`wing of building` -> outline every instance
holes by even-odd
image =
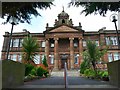
[[[46,30],[42,33],[28,33],[30,34],[34,37],[36,37],[39,44],[39,51],[37,56],[36,54],[36,56],[38,60],[36,63],[37,65],[41,64],[43,56],[46,55],[47,61],[50,67],[54,67],[56,69],[60,69],[64,68],[64,64],[66,61],[68,69],[79,68],[81,63],[83,60],[81,54],[86,48],[86,40],[91,39],[89,40],[95,41],[97,46],[98,46],[102,49],[111,42],[107,55],[106,53],[103,58],[106,62],[109,62],[120,59],[120,51],[118,48],[118,44],[115,30],[103,30],[103,29],[96,31],[92,32],[94,31],[87,32],[83,30],[82,29],[81,23],[79,23],[79,26],[74,26],[72,20],[73,19],[69,19],[69,15],[63,10],[59,15],[58,13],[58,19],[55,19],[55,22],[54,27],[49,27],[49,25],[47,22],[46,26]],[[10,48],[9,58],[12,60],[17,61],[21,61],[21,57],[22,43],[24,37],[27,36],[27,32],[17,32],[12,34],[12,38]],[[6,55],[8,44],[9,37],[10,33],[5,31],[4,40],[2,51],[2,60],[4,60],[6,59]],[[103,45],[101,46],[100,44],[102,43]],[[120,33],[120,30],[119,31]]]

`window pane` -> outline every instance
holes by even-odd
[[[34,58],[35,65],[36,64],[40,64],[40,55],[36,55]]]
[[[117,45],[117,38],[115,37],[111,37],[112,43],[112,45]]]
[[[12,47],[12,42],[13,42],[11,38],[10,47]]]
[[[50,55],[50,63],[53,64],[54,64],[54,55]]]
[[[8,58],[9,59],[11,59],[11,55],[9,53]],[[7,56],[7,55],[6,54],[6,56]]]
[[[113,60],[112,55],[112,53],[109,53],[108,56],[109,63],[110,62],[114,61]]]
[[[54,47],[54,43],[51,43],[51,47]]]
[[[78,64],[79,54],[75,54],[74,57],[74,64]]]
[[[18,47],[19,43],[19,39],[14,39],[13,42],[13,47]]]
[[[119,53],[114,53],[114,60],[119,60],[120,58]]]
[[[41,59],[42,59],[43,62],[44,56],[43,54]]]
[[[22,54],[18,55],[18,62],[22,62],[22,55],[20,55]]]
[[[84,39],[83,44],[83,46],[86,46],[86,41]]]
[[[15,61],[17,61],[17,55],[15,54],[12,55],[12,60]]]
[[[74,42],[74,47],[78,47],[78,43],[76,42]]]
[[[20,39],[20,47],[22,47],[23,39]]]
[[[45,47],[45,41],[42,41],[42,47]]]
[[[110,45],[110,42],[109,37],[107,37],[105,38],[106,42],[106,45]]]
[[[98,45],[99,47],[99,41],[97,40],[95,42],[97,47]]]

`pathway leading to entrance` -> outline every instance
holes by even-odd
[[[77,90],[75,89],[86,90],[119,90],[118,88],[110,85],[109,84],[108,82],[101,81],[97,80],[93,80],[85,78],[79,76],[79,72],[76,70],[71,70],[73,71],[68,71],[68,90],[72,89],[75,90],[73,89]],[[63,90],[65,88],[64,81],[64,76],[63,78],[64,73],[62,69],[61,71],[54,71],[51,73],[51,77],[41,79],[37,80],[35,80],[28,82],[24,82],[26,83],[22,86],[16,88],[18,89],[14,89],[16,90],[22,88],[32,90],[37,90],[41,89],[39,90],[43,89],[42,90],[46,89],[48,90],[48,88],[50,89],[52,88],[53,90],[53,88],[58,90],[58,89],[62,88],[60,89]]]
[[[105,82],[97,80],[91,80],[86,78],[80,77],[68,77],[68,90],[70,89],[77,90],[75,89],[86,90],[119,90],[118,88],[110,85],[109,84],[108,82]],[[62,77],[48,77],[50,78],[39,79],[41,80],[36,80],[28,82],[26,82],[24,86],[19,87],[15,90],[22,88],[32,90],[37,90],[41,89],[39,90],[43,89],[42,90],[46,89],[48,90],[49,87],[49,89],[53,88],[57,90],[61,88],[61,90],[64,89],[65,85],[64,87],[64,78]]]

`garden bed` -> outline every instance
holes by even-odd
[[[27,76],[24,78],[24,82],[26,82],[39,79],[46,78],[48,77],[45,77],[35,76],[31,77],[33,76]]]

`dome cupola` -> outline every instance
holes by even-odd
[[[64,6],[63,9],[61,13],[59,14],[58,15],[58,19],[59,20],[55,19],[55,23],[54,26],[58,26],[64,24],[71,26],[73,26],[72,19],[69,20],[69,16],[64,10]]]
[[[69,19],[69,15],[64,11],[64,8],[63,11],[59,14],[58,15],[58,19]]]

